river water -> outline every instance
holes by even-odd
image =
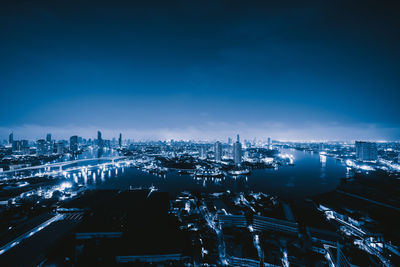
[[[175,172],[169,172],[164,175],[158,175],[144,172],[139,169],[128,167],[123,167],[107,170],[103,172],[95,171],[87,178],[86,184],[89,188],[106,189],[126,189],[130,187],[148,187],[153,185],[161,191],[167,191],[173,193],[188,190],[198,190],[208,192],[214,192],[230,190],[235,192],[242,191],[247,191],[262,192],[289,199],[296,199],[309,197],[318,194],[334,190],[340,182],[340,178],[346,177],[346,167],[343,163],[336,159],[313,153],[291,149],[284,149],[280,152],[293,155],[294,159],[294,166],[282,166],[277,169],[252,170],[252,175],[235,178],[228,177],[219,179],[203,178],[198,179],[188,175],[180,175]]]

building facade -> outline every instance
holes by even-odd
[[[215,144],[215,161],[219,162],[220,161],[222,160],[222,146],[221,142],[217,141]]]
[[[238,134],[237,136],[237,140],[233,145],[233,158],[235,165],[240,165],[242,160],[242,146],[240,142],[240,138]]]
[[[78,136],[71,136],[70,139],[70,148],[71,152],[77,152],[78,150]]]
[[[372,142],[358,141],[355,142],[356,152],[356,157],[358,160],[367,161],[372,161],[377,160],[377,147],[376,143]]]

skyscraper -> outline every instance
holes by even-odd
[[[46,145],[46,141],[43,139],[38,139],[36,145],[37,143],[37,149],[36,151],[37,155],[43,155],[47,153]]]
[[[271,139],[272,138],[268,137],[267,146],[268,144],[268,149],[272,149]]]
[[[103,145],[102,135],[100,131],[98,131],[97,134],[97,143],[99,147],[102,147]]]
[[[372,142],[358,141],[355,142],[356,150],[356,157],[358,160],[369,161],[377,160],[377,147],[376,143]]]
[[[50,133],[49,132],[46,136],[46,153],[49,154],[53,153],[53,148],[54,148],[53,146],[52,137]]]
[[[63,154],[64,152],[64,143],[60,141],[61,142],[58,142],[56,146],[57,152],[57,154]]]
[[[119,136],[118,143],[119,147],[122,147],[122,133],[120,133]]]
[[[9,144],[11,144],[12,146],[14,139],[13,133],[10,133],[9,136]]]
[[[29,154],[30,151],[29,146],[29,141],[27,140],[21,140],[20,142],[21,146],[21,150],[23,154]]]
[[[220,160],[221,162],[222,156],[222,146],[221,142],[217,141],[215,144],[215,161],[219,162]]]
[[[241,146],[239,135],[237,135],[237,140],[233,145],[233,157],[235,165],[239,165],[241,164],[242,154],[242,144]]]
[[[206,152],[206,148],[203,146],[201,146],[200,151],[200,158],[202,159],[206,159],[207,157]]]
[[[12,151],[21,151],[21,141],[15,140],[14,140],[12,144]]]
[[[77,152],[78,150],[78,136],[71,136],[70,139],[70,148],[71,152]]]

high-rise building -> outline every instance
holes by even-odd
[[[229,146],[232,142],[232,140],[229,136],[228,141]]]
[[[206,159],[207,157],[206,152],[206,148],[203,146],[201,146],[200,149],[200,158],[202,159]]]
[[[12,145],[13,145],[14,138],[13,133],[10,133],[9,136],[9,144]]]
[[[356,149],[356,157],[358,160],[367,161],[372,161],[377,160],[377,146],[375,142],[356,141],[355,143]]]
[[[78,150],[78,136],[71,136],[70,139],[70,148],[71,152],[77,152]]]
[[[220,160],[221,162],[222,156],[222,146],[221,142],[217,141],[215,144],[215,161],[219,162]]]
[[[21,146],[21,150],[23,154],[28,154],[30,153],[29,144],[28,140],[21,140],[20,142]]]
[[[57,154],[63,154],[64,152],[64,143],[60,141],[60,143],[59,141],[56,145],[56,148]]]
[[[234,162],[236,165],[240,165],[241,164],[242,156],[242,144],[241,146],[239,135],[237,135],[237,140],[233,145],[233,156]]]
[[[102,140],[102,146],[105,147],[110,148],[111,146],[111,140]]]
[[[39,139],[36,144],[37,146],[37,152],[36,150],[37,155],[43,155],[47,153],[46,145],[46,141],[43,139]]]
[[[47,154],[51,154],[53,153],[54,145],[52,140],[51,139],[51,134],[50,136],[50,141],[48,141],[46,140],[46,152]],[[46,138],[47,140],[48,136],[46,136]]]
[[[122,147],[122,133],[120,133],[119,136],[118,143],[119,147]]]
[[[51,135],[49,132],[46,136],[46,141],[50,143],[52,139],[51,140]]]
[[[267,144],[268,145],[268,149],[272,149],[271,139],[272,138],[268,137]]]
[[[12,144],[12,151],[21,151],[21,141],[15,140],[14,140]]]
[[[98,146],[102,147],[103,145],[102,135],[100,131],[98,131],[97,134],[97,140]]]

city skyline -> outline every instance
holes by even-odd
[[[2,98],[0,125],[0,136],[6,136],[10,132],[31,139],[38,138],[41,129],[66,138],[76,133],[87,137],[96,129],[103,129],[105,134],[125,132],[134,139],[217,139],[240,132],[244,136],[261,138],[266,135],[276,139],[292,140],[400,140],[400,119],[398,115],[400,56],[398,49],[400,42],[397,32],[399,20],[395,3],[380,4],[374,1],[355,1],[351,3],[290,2],[291,9],[284,3],[252,2],[241,3],[219,2],[185,3],[174,1],[168,4],[156,1],[136,2],[113,5],[101,1],[37,3],[33,6],[27,2],[13,1],[2,9],[2,24],[8,27],[1,27],[0,70],[4,75],[0,83]]]
[[[400,266],[400,23],[400,1],[356,0],[319,1],[277,0],[67,0],[5,0],[0,3],[0,266],[244,266],[284,266]]]
[[[96,127],[84,128],[70,126],[65,128],[47,127],[29,125],[12,128],[0,127],[0,140],[7,140],[11,132],[18,139],[37,140],[42,139],[46,139],[46,133],[51,133],[55,140],[67,139],[73,135],[88,139],[97,139],[97,132],[100,130],[109,139],[116,138],[117,140],[120,133],[124,133],[124,139],[133,139],[139,141],[177,140],[190,141],[222,141],[229,137],[234,137],[238,132],[245,139],[252,140],[255,138],[258,140],[266,140],[271,137],[274,140],[282,141],[319,142],[317,141],[327,142],[331,141],[352,142],[360,140],[377,142],[398,141],[400,140],[397,136],[389,134],[384,138],[378,133],[373,125],[364,125],[364,128],[345,127],[334,125],[330,127],[315,127],[315,132],[310,134],[308,131],[310,127],[302,129],[287,129],[281,132],[275,130],[257,129],[245,127],[240,131],[230,130],[224,129],[220,131],[216,131],[192,127],[184,129],[170,129],[166,128],[162,129],[145,130],[127,129],[101,129]],[[344,134],[339,135],[332,133],[332,130],[340,131]],[[380,133],[384,132],[388,133],[391,128],[386,129],[380,129]],[[321,131],[331,132],[326,134],[321,134]],[[277,127],[282,129],[281,125]],[[348,129],[352,129],[351,133]]]

